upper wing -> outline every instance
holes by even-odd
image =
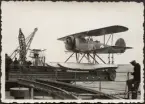
[[[58,39],[58,40],[62,40],[63,41],[69,36],[79,37],[82,36],[80,37],[91,36],[99,36],[107,34],[117,33],[126,31],[129,29],[127,27],[116,25],[112,26],[111,26],[98,29],[86,31],[82,32],[69,35]]]

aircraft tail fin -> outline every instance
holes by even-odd
[[[126,49],[132,49],[132,47],[126,47],[126,44],[123,38],[119,38],[116,42],[114,48],[119,48],[121,52],[121,53],[125,52]]]
[[[115,46],[123,47],[126,47],[126,44],[123,38],[120,38],[116,41]]]

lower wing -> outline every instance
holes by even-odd
[[[132,49],[132,47],[128,47],[114,46],[109,46],[107,47],[101,48],[93,50],[88,50],[86,51],[80,50],[66,51],[64,52],[69,52],[82,53],[94,53],[103,54],[116,53],[123,53],[128,49]]]
[[[132,49],[132,47],[128,47],[114,46],[108,46],[110,47],[106,47],[94,50],[93,52],[101,54],[102,53],[103,54],[107,53],[105,54],[112,53],[123,53],[127,50],[125,49]]]

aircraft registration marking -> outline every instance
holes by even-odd
[[[104,48],[104,45],[101,45],[100,48]]]

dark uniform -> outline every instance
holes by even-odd
[[[134,76],[134,80],[140,82],[140,78],[141,80],[140,75],[140,64],[138,63],[137,62],[134,66],[134,72],[131,74]]]
[[[133,79],[127,80],[128,90],[131,91],[132,91],[132,99],[137,99],[137,93],[140,83],[141,76],[139,75],[141,74],[140,70],[141,68],[139,63],[136,63],[136,61],[132,61],[131,63],[134,67],[134,72],[131,74],[134,76]],[[133,87],[133,85],[134,85],[134,86]]]
[[[32,61],[27,61],[27,66],[29,69],[32,63],[30,62]]]
[[[6,80],[10,79],[9,78],[10,65],[12,63],[12,59],[6,54],[5,55],[5,67],[6,71],[5,69],[6,75]]]

